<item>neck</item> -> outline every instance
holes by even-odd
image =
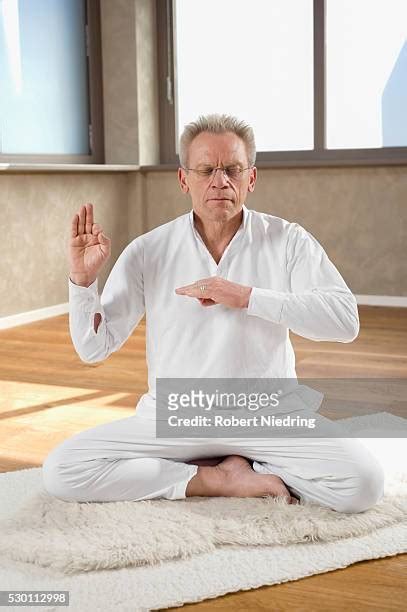
[[[195,226],[207,246],[211,246],[215,248],[221,248],[227,246],[227,245],[236,233],[243,221],[243,208],[237,215],[226,221],[208,221],[198,216],[194,210],[193,214]]]
[[[205,221],[194,212],[193,214],[195,226],[208,250],[217,264],[218,264],[226,248],[239,228],[243,220],[243,209],[231,219],[227,221],[222,221],[218,222],[214,221]]]

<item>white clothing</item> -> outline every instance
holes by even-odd
[[[196,474],[198,467],[184,462],[201,458],[240,455],[253,460],[253,468],[257,473],[278,475],[292,494],[300,499],[327,506],[339,512],[362,512],[376,503],[383,496],[384,476],[381,466],[367,448],[356,439],[346,438],[260,438],[253,439],[219,438],[156,438],[153,420],[135,415],[80,432],[53,449],[43,464],[43,480],[46,490],[52,495],[65,501],[136,501],[162,497],[168,499],[184,499],[188,483]]]
[[[350,342],[359,334],[359,320],[356,300],[320,244],[302,226],[271,215],[250,210],[243,205],[243,222],[224,252],[218,265],[215,261],[195,228],[193,210],[136,238],[126,247],[116,262],[99,298],[97,280],[88,288],[77,286],[69,280],[70,330],[73,343],[81,359],[86,362],[102,361],[123,345],[146,312],[146,356],[148,367],[148,391],[140,399],[136,411],[140,415],[155,419],[156,378],[296,378],[294,351],[289,336],[289,330],[316,341],[324,340]],[[204,308],[197,299],[176,294],[175,289],[215,275],[240,284],[253,287],[248,306],[244,309],[230,308],[220,304]],[[316,410],[321,403],[322,395],[305,388],[307,405]],[[96,334],[93,322],[96,311],[103,316]]]
[[[198,466],[185,463],[194,459],[238,454],[253,460],[253,469],[260,473],[272,473],[280,476],[293,495],[345,512],[360,512],[373,505],[383,494],[384,475],[377,461],[360,441],[345,438],[338,425],[338,438],[182,438],[155,438],[155,404],[156,378],[296,378],[294,353],[289,337],[289,329],[312,340],[351,341],[359,334],[359,320],[355,298],[319,243],[302,226],[271,215],[250,210],[243,206],[243,223],[227,247],[217,266],[194,226],[193,211],[136,238],[124,250],[113,267],[100,298],[96,280],[88,289],[69,282],[70,330],[76,351],[84,362],[100,362],[122,346],[146,312],[146,353],[148,368],[148,390],[139,401],[135,415],[80,432],[53,449],[44,462],[43,479],[49,493],[67,501],[96,501],[137,500],[157,498],[183,499],[188,483],[198,470]],[[216,275],[253,288],[247,309],[234,309],[221,305],[204,308],[197,299],[176,294],[174,289]],[[322,395],[303,386],[304,413],[318,409]],[[98,331],[94,331],[94,316],[97,311],[103,316]]]

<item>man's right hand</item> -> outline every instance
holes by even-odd
[[[109,258],[111,253],[111,240],[103,234],[102,226],[93,222],[93,204],[81,205],[79,212],[72,219],[70,240],[69,241],[69,276],[72,282],[78,285],[89,287],[96,279],[99,272]]]

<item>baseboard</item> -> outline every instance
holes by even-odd
[[[358,305],[367,305],[389,307],[407,307],[407,296],[391,296],[369,295],[355,295]]]
[[[16,314],[0,318],[0,330],[14,327],[68,313],[69,311],[69,302],[48,307]],[[368,305],[388,307],[407,307],[407,297],[401,296],[388,296],[366,295],[355,295],[358,305]]]
[[[0,318],[0,329],[6,329],[26,324],[45,319],[68,313],[69,311],[69,303],[63,303],[43,308],[16,314]]]

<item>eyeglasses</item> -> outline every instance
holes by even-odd
[[[221,170],[226,178],[236,182],[241,180],[244,171],[252,168],[252,166],[243,169],[238,166],[228,166],[224,168],[220,167],[211,167],[210,166],[200,169],[189,168],[183,167],[184,170],[191,171],[195,172],[200,178],[204,179],[214,178],[217,170]]]

